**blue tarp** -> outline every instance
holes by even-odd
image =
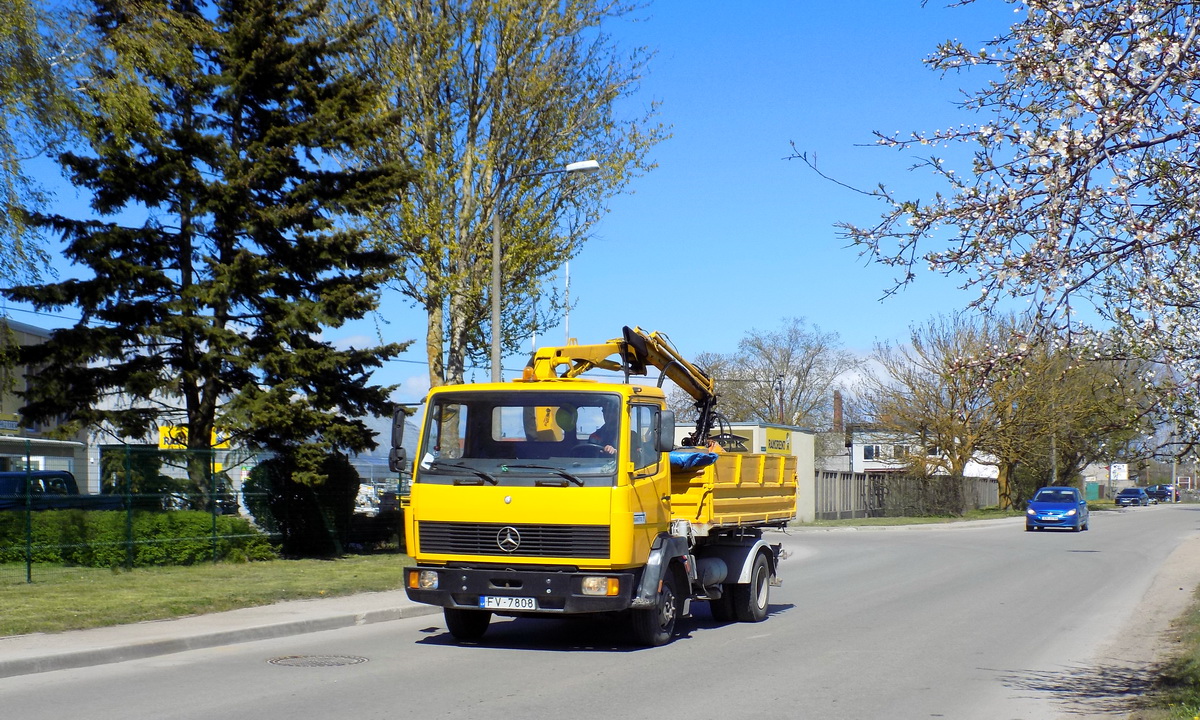
[[[670,452],[670,464],[672,469],[681,470],[695,469],[707,466],[716,462],[719,456],[715,453],[699,450],[690,450],[675,450]]]

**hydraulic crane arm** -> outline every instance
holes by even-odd
[[[684,359],[663,334],[625,326],[622,337],[594,345],[572,345],[540,348],[532,357],[527,368],[526,380],[540,380],[558,378],[574,378],[592,369],[624,372],[627,380],[629,375],[646,376],[648,367],[654,367],[695,399],[699,415],[695,432],[683,441],[685,445],[701,445],[706,443],[711,429],[716,420],[715,406],[717,399],[714,380],[707,373]],[[620,361],[611,359],[615,354]],[[558,367],[567,368],[560,373]]]

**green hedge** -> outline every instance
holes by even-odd
[[[128,522],[132,518],[133,566],[186,565],[213,560],[213,515],[200,511],[177,511],[165,512],[135,511],[131,517],[124,511],[56,510],[31,513],[31,546],[33,562],[89,567],[119,567],[127,565]],[[253,527],[247,519],[233,516],[216,516],[216,559],[235,561],[270,559],[276,556],[268,537]],[[26,514],[21,511],[0,511],[0,563],[24,562],[26,558]]]

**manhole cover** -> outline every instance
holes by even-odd
[[[357,656],[300,655],[271,658],[268,662],[275,665],[294,667],[330,667],[352,665],[367,662],[368,658]]]

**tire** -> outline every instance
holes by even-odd
[[[668,568],[661,581],[654,608],[633,610],[631,619],[633,632],[636,640],[640,645],[651,647],[662,646],[672,639],[677,619],[681,612],[682,602],[677,590],[676,573],[673,568]]]
[[[1034,530],[1034,526],[1029,524],[1026,524],[1025,529],[1026,532],[1030,532]]]
[[[760,622],[766,618],[769,605],[770,569],[766,556],[760,553],[756,556],[750,575],[750,583],[734,585],[732,596],[735,616],[740,622]]]
[[[709,600],[710,613],[715,621],[722,622],[731,622],[735,620],[735,616],[733,603],[734,585],[730,584],[722,584],[722,597],[714,600]]]
[[[456,639],[462,641],[474,641],[480,639],[485,633],[489,625],[492,614],[490,611],[474,610],[467,610],[455,608],[444,608],[444,618],[449,632]]]

